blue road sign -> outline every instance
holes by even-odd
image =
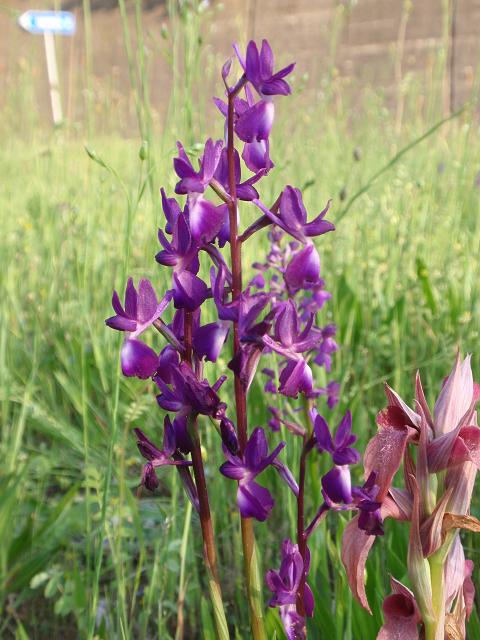
[[[51,33],[61,35],[70,36],[75,33],[76,27],[75,14],[65,11],[35,11],[31,10],[24,13],[19,17],[18,22],[19,26],[30,33],[35,34],[40,34]]]

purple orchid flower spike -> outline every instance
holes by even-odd
[[[165,466],[189,466],[193,463],[187,460],[181,459],[174,460],[173,456],[177,449],[174,429],[168,416],[165,416],[164,427],[163,446],[161,450],[154,445],[140,429],[136,428],[134,430],[137,437],[137,445],[141,454],[147,461],[143,468],[142,477],[142,483],[148,490],[153,491],[156,489],[159,483],[155,470],[160,467]]]
[[[177,174],[180,179],[175,188],[175,193],[182,195],[193,193],[203,193],[213,177],[220,158],[223,142],[219,140],[214,143],[212,139],[208,139],[205,145],[204,152],[200,162],[200,169],[195,171],[181,143],[177,141],[177,146],[179,155],[174,160],[174,168]]]
[[[255,88],[261,96],[286,95],[291,93],[290,85],[283,79],[292,72],[295,66],[295,63],[290,64],[274,74],[274,58],[272,50],[267,40],[263,39],[260,53],[254,41],[250,41],[247,47],[246,60],[243,59],[236,44],[234,47],[235,52],[248,80]]]
[[[168,305],[172,298],[172,292],[168,291],[159,303],[151,282],[147,279],[141,279],[139,282],[138,292],[133,283],[133,279],[129,277],[125,292],[125,302],[123,307],[120,301],[117,291],[113,291],[112,302],[112,306],[117,314],[105,320],[107,326],[120,331],[125,331],[130,333],[130,338],[134,339],[143,332],[158,319]]]
[[[279,571],[269,570],[266,575],[266,584],[273,594],[268,606],[279,608],[281,618],[288,640],[302,640],[306,639],[305,619],[297,613],[296,602],[304,571],[304,563],[297,544],[293,544],[290,540],[286,539],[282,545],[282,559]],[[313,615],[314,603],[313,595],[309,586],[305,583],[304,599],[306,614],[309,618]],[[307,547],[307,572],[308,574],[309,555]]]
[[[272,453],[268,455],[268,445],[263,428],[257,427],[252,433],[246,445],[244,456],[234,455],[224,446],[224,451],[227,461],[220,468],[220,473],[229,478],[238,481],[237,502],[242,517],[252,517],[260,521],[267,519],[274,505],[274,500],[268,490],[255,482],[255,478],[269,466],[273,466],[294,493],[298,493],[298,487],[293,477],[287,467],[276,458],[287,443],[281,442]]]
[[[322,212],[312,221],[307,224],[307,213],[302,198],[300,190],[288,185],[284,190],[281,197],[280,204],[279,215],[272,213],[260,200],[253,200],[254,204],[275,224],[301,242],[307,244],[311,242],[309,238],[318,236],[331,231],[335,230],[335,226],[324,218],[330,206],[330,201]]]

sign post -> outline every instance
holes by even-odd
[[[63,120],[56,55],[54,34],[58,35],[71,36],[75,33],[76,27],[75,15],[73,13],[64,11],[27,11],[20,16],[18,20],[19,26],[30,33],[44,36],[45,51],[49,84],[52,115],[54,125],[59,125]]]

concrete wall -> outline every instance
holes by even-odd
[[[229,55],[231,41],[268,37],[281,61],[297,60],[298,74],[308,73],[307,87],[313,90],[320,88],[326,73],[337,73],[356,91],[367,84],[395,99],[412,78],[425,83],[429,77],[441,78],[445,109],[460,104],[471,92],[478,66],[480,51],[480,0],[298,0],[213,0],[203,20],[202,30],[207,57],[223,59]],[[129,98],[130,90],[120,17],[113,0],[92,0],[93,76],[91,80],[97,111],[123,109],[127,118],[134,105]],[[23,76],[32,78],[32,108],[48,116],[48,97],[42,36],[25,34],[16,25],[14,13],[33,8],[52,8],[52,4],[38,0],[13,0],[12,13],[0,12],[0,103],[11,100]],[[76,12],[79,25],[78,34],[73,38],[57,38],[57,44],[65,109],[72,119],[82,119],[84,106],[85,72],[85,39],[81,1],[70,0],[62,5]],[[168,25],[164,1],[145,0],[143,18],[146,34],[153,104],[160,113],[168,101],[170,70],[167,60],[170,43],[161,37],[162,25]],[[128,11],[133,14],[133,0],[127,0]]]

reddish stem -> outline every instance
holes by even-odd
[[[246,79],[242,78],[233,90],[229,91],[228,100],[227,131],[227,154],[230,200],[227,204],[229,213],[232,284],[232,300],[238,299],[242,292],[242,273],[241,244],[238,237],[237,206],[235,164],[234,127],[234,100],[235,96],[245,84]],[[245,576],[249,603],[252,634],[253,640],[264,640],[265,636],[261,603],[261,593],[257,593],[256,580],[257,569],[255,551],[255,540],[252,519],[241,517],[241,526]],[[239,445],[239,454],[243,455],[248,438],[246,390],[239,377],[235,373],[234,382],[237,426]],[[238,327],[238,322],[233,322],[233,344],[234,354],[238,353],[240,346],[240,339]]]
[[[305,482],[306,472],[306,460],[308,453],[306,441],[305,435],[300,459],[299,480],[299,490],[297,500],[297,542],[299,550],[303,560],[303,568],[302,575],[297,595],[297,613],[305,618],[305,604],[304,599],[306,580],[306,543],[305,528],[304,505]]]
[[[220,586],[217,566],[215,545],[212,522],[206,483],[196,416],[190,416],[192,423],[191,435],[193,445],[191,454],[193,471],[199,500],[199,512],[204,548],[204,556],[208,564],[212,574],[220,591]],[[192,312],[184,310],[184,335],[185,353],[182,359],[192,367],[192,331],[193,317]]]

